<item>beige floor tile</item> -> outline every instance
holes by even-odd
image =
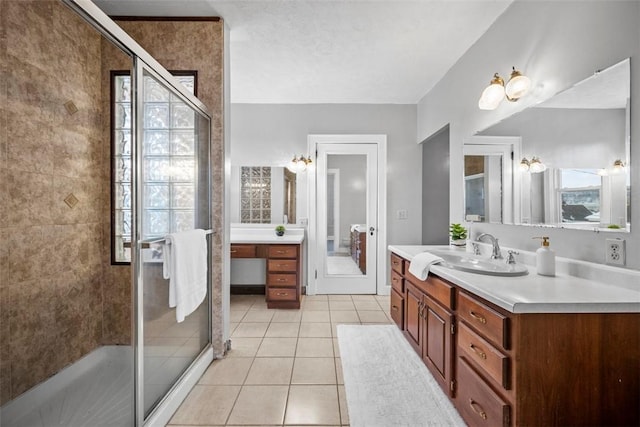
[[[257,353],[256,357],[294,357],[296,350],[296,344],[299,338],[264,338]]]
[[[230,322],[239,322],[243,319],[247,312],[247,310],[233,310],[233,308],[230,312]]]
[[[342,370],[341,358],[337,357],[335,359],[336,376],[337,378],[337,384],[344,385],[343,368]]]
[[[324,337],[329,338],[332,336],[331,323],[300,323],[299,337]]]
[[[250,424],[281,424],[284,418],[285,408],[287,402],[288,386],[243,386],[228,420],[228,424],[237,424],[241,425]]]
[[[241,386],[212,386],[196,385],[192,390],[171,419],[170,424],[201,425],[224,425],[234,405],[234,403],[240,391]]]
[[[342,311],[346,310],[347,311],[351,311],[355,310],[355,307],[353,302],[349,301],[331,301],[330,300],[329,305],[331,311],[337,311],[341,310]]]
[[[333,343],[334,351],[334,356],[336,357],[340,357],[340,353],[339,346],[338,338],[334,338],[332,339]]]
[[[303,304],[303,310],[308,311],[328,311],[329,309],[329,303],[326,301],[309,301]]]
[[[273,310],[256,310],[250,309],[243,318],[243,322],[270,322],[274,314]]]
[[[355,300],[354,303],[355,306],[358,311],[367,310],[382,310],[382,308],[375,299],[371,299],[373,300]]]
[[[301,310],[276,310],[273,317],[271,321],[272,323],[276,323],[285,322],[285,323],[292,322],[301,322],[302,312]]]
[[[290,389],[285,418],[285,424],[289,425],[296,424],[331,424],[335,425],[340,423],[340,415],[337,391],[336,385],[292,385]]]
[[[230,322],[229,327],[229,332],[232,334],[235,330],[239,324],[238,322]]]
[[[335,358],[304,358],[300,357],[295,359],[291,384],[306,384],[310,385],[315,384],[337,384],[335,364]]]
[[[252,364],[253,359],[249,358],[226,358],[214,361],[205,372],[201,378],[198,384],[207,385],[242,385]]]
[[[358,314],[362,323],[388,323],[389,321],[385,313],[381,310],[374,311],[372,310],[365,311],[358,311]]]
[[[340,385],[338,388],[339,401],[341,421],[341,425],[348,425],[350,422],[348,412],[348,407],[346,398],[346,394],[344,385]]]
[[[333,301],[352,301],[352,299],[351,295],[328,295],[328,299],[330,302]]]
[[[271,323],[268,328],[266,332],[265,337],[297,337],[299,333],[300,323],[294,322],[296,323],[291,322],[289,323]]]
[[[313,322],[317,323],[322,322],[326,322],[326,323],[330,322],[330,316],[329,311],[308,311],[304,310],[302,314],[302,323],[309,322]]]
[[[303,302],[320,301],[328,301],[328,296],[326,295],[304,295],[303,298]]]
[[[231,350],[227,353],[226,358],[238,357],[247,357],[254,358],[262,341],[262,338],[240,338],[234,337],[231,341]]]
[[[344,325],[360,325],[360,322],[350,323],[344,322],[340,322],[342,323],[332,323],[332,335],[333,337],[337,337],[338,336],[337,331],[337,326],[341,324]]]
[[[249,311],[259,311],[268,310],[268,307],[266,301],[264,301],[264,295],[262,298],[263,300],[258,302],[256,302],[250,307]]]
[[[296,353],[296,357],[334,357],[333,348],[333,343],[332,338],[299,338]]]
[[[352,295],[352,299],[354,302],[357,301],[372,301],[376,299],[376,295]]]
[[[257,323],[249,322],[241,322],[236,328],[232,334],[232,337],[263,337],[270,323],[262,322]]]
[[[245,384],[250,385],[286,385],[290,384],[293,366],[294,362],[294,358],[256,358],[246,379]]]
[[[356,311],[351,309],[350,311],[330,311],[330,318],[332,323],[359,323],[360,320]]]

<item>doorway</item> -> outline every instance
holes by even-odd
[[[316,153],[316,171],[310,178],[309,269],[310,273],[308,294],[377,294],[384,287],[386,274],[385,249],[386,243],[384,205],[386,205],[384,160],[386,151],[386,135],[323,135],[309,137],[310,151]]]

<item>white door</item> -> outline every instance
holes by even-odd
[[[315,208],[316,212],[316,294],[373,294],[377,293],[378,187],[378,172],[377,145],[373,143],[317,143],[316,188]],[[339,180],[334,180],[334,176],[340,176]]]

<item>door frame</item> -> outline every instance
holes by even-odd
[[[376,294],[381,295],[390,295],[390,286],[387,281],[387,191],[386,170],[387,148],[387,134],[359,134],[351,135],[329,134],[311,134],[307,136],[308,152],[313,154],[317,162],[317,144],[338,144],[342,143],[349,144],[375,144],[377,148],[377,165],[378,169],[377,182],[378,189],[377,206],[378,213],[376,259],[377,266],[376,281]],[[316,176],[316,168],[308,176],[308,211],[309,215],[308,232],[308,255],[307,262],[308,268],[307,295],[315,295],[317,290],[317,278],[318,260],[317,247]]]

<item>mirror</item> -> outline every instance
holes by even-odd
[[[511,222],[505,216],[502,222],[516,224],[542,224],[561,227],[593,230],[595,228],[630,231],[630,203],[630,59],[625,60],[597,73],[546,101],[526,109],[478,133],[482,137],[513,137],[521,140],[521,155],[515,155],[509,166],[513,172],[514,194],[517,186],[520,190],[521,197],[514,197],[514,215]],[[492,191],[505,192],[504,188],[497,186],[486,186],[486,197],[500,197]],[[489,221],[485,216],[478,221]],[[465,164],[467,142],[465,140]]]
[[[230,197],[231,203],[230,214],[232,223],[292,224],[296,224],[296,193],[297,189],[296,180],[296,174],[283,167],[257,166],[231,166],[231,192]]]

